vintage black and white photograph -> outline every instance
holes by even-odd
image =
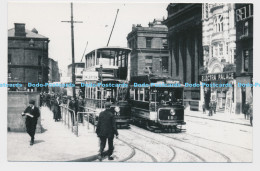
[[[195,3],[180,3],[118,2],[102,3],[75,1],[44,2],[8,1],[7,6],[7,83],[1,82],[1,87],[7,88],[7,162],[89,162],[164,163],[253,163],[253,89],[260,87],[260,83],[253,79],[253,71],[254,3],[247,2],[241,3],[215,3],[211,2]]]

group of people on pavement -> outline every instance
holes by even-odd
[[[215,101],[211,101],[209,104],[209,112],[208,116],[213,116],[213,112],[215,115],[216,113],[217,102]],[[202,107],[203,109],[203,114],[206,114],[206,104],[204,103]]]
[[[62,94],[55,93],[51,92],[53,93],[49,93],[43,92],[45,93],[40,93],[40,106],[47,106],[53,113],[53,118],[55,122],[59,121],[61,118],[61,111],[60,106],[62,102],[61,100],[62,98]]]
[[[115,135],[117,139],[118,137],[118,133],[114,114],[110,107],[111,107],[111,102],[109,99],[105,104],[105,110],[100,113],[96,129],[96,133],[99,138],[100,145],[99,148],[99,160],[102,161],[106,154],[105,154],[104,150],[106,146],[106,142],[108,142],[108,149],[107,153],[108,157],[108,160],[113,160],[114,158],[112,156],[114,149],[113,141]],[[30,145],[34,145],[34,140],[35,132],[37,124],[37,121],[40,116],[40,112],[39,108],[35,106],[35,102],[34,100],[30,100],[29,102],[29,106],[26,108],[22,114],[22,116],[26,116],[26,122],[25,120],[26,128],[27,132],[31,138]],[[76,100],[72,97],[70,100],[68,107],[76,112],[82,110],[81,108],[80,110],[76,107],[84,104],[83,99],[79,97],[80,101]],[[50,102],[54,107],[53,109],[55,121],[56,121],[57,115],[56,117],[58,109],[60,114],[60,109],[57,108],[61,102],[61,101],[59,96],[56,96],[55,100],[51,102]],[[40,105],[46,104],[50,103],[46,100],[45,102]],[[83,116],[79,117],[82,122],[83,120]],[[62,101],[62,102],[66,102],[67,101]]]
[[[247,101],[246,102],[242,109],[246,120],[250,120],[250,123],[252,127],[253,125],[253,105],[251,101],[251,103]],[[215,115],[216,113],[217,102],[215,101],[211,101],[209,104],[209,112],[208,116],[213,116],[213,112]],[[204,102],[202,107],[203,109],[203,114],[206,114],[206,105]]]

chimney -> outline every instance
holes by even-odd
[[[25,24],[23,23],[15,23],[15,36],[25,36],[26,35],[25,28]]]
[[[32,32],[38,34],[38,31],[34,28],[33,27]]]

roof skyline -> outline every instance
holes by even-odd
[[[147,25],[155,19],[158,18],[162,18],[167,16],[166,8],[169,3],[98,3],[74,2],[73,5],[74,21],[84,21],[80,24],[74,23],[74,30],[75,54],[75,62],[80,61],[87,43],[88,42],[85,55],[95,49],[106,46],[115,18],[117,9],[119,9],[117,20],[114,29],[109,45],[110,46],[114,46],[127,47],[127,36],[132,30],[132,24],[138,23],[143,25]],[[70,23],[63,23],[60,21],[70,20],[70,2],[8,2],[8,28],[13,28],[15,23],[25,23],[27,28],[31,29],[36,28],[39,33],[49,38],[50,41],[49,46],[49,56],[58,61],[61,69],[66,70],[67,66],[71,63],[71,28]]]
[[[38,38],[49,39],[49,38],[42,35],[38,33],[37,34],[31,30],[27,29],[25,29],[26,36],[15,36],[15,28],[10,28],[12,29],[8,29],[8,37],[19,37],[23,38],[21,37],[26,38]],[[33,28],[33,29],[37,30],[34,28]]]

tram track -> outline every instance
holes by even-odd
[[[214,140],[209,139],[194,135],[186,133],[183,133],[189,136],[195,137],[201,139],[213,142],[220,144],[226,145],[234,147],[239,148],[250,151],[254,151],[251,149],[239,146],[226,143]]]
[[[159,134],[162,136],[175,140],[185,143],[193,145],[198,147],[203,148],[216,153],[220,155],[221,156],[226,159],[227,162],[231,162],[231,159],[229,157],[222,153],[207,147],[202,146],[192,143],[183,141],[183,140],[169,136],[163,135],[165,134]]]
[[[176,156],[176,151],[170,146],[164,143],[158,141],[154,139],[147,137],[132,130],[129,130],[129,131],[139,135],[140,136],[144,136],[142,137],[148,138],[155,142],[159,144],[161,144],[165,146],[170,149],[171,149],[171,150],[173,154],[171,158],[167,161],[165,162],[172,162]]]
[[[119,139],[119,140],[127,145],[133,150],[131,154],[127,157],[124,159],[120,160],[121,162],[125,162],[133,158],[136,154],[136,150],[138,150],[150,157],[152,160],[152,162],[158,162],[156,158],[152,155],[143,150],[138,147],[136,147],[136,145],[131,144],[121,139]]]
[[[163,144],[170,148],[170,149],[174,151],[174,154],[172,158],[168,161],[166,162],[174,162],[174,160],[177,155],[176,151],[172,148],[174,147],[175,148],[177,148],[186,152],[197,158],[202,162],[206,162],[206,160],[202,157],[197,154],[196,154],[191,151],[177,146],[171,145],[169,145],[165,143],[163,143],[150,137],[144,135],[139,133],[132,130],[130,131],[133,132],[137,134],[146,138],[151,139],[151,140],[161,144]]]
[[[165,137],[166,137],[170,139],[176,140],[184,143],[199,147],[213,152],[216,153],[221,156],[227,161],[225,162],[231,162],[231,159],[227,156],[224,154],[220,152],[207,147],[202,146],[192,143],[183,141],[183,140],[169,136],[162,134],[157,134]],[[172,147],[178,148],[187,152],[197,157],[198,159],[199,157],[202,162],[207,162],[204,158],[196,154],[189,150],[181,148],[181,147],[171,145],[174,146]],[[142,134],[140,134],[140,132],[137,133],[143,136],[148,138],[153,139],[153,138],[147,136]],[[142,129],[140,128],[133,125],[135,127],[139,129]],[[134,132],[136,131],[131,130]]]
[[[125,144],[130,148],[131,148],[131,152],[128,156],[123,159],[119,160],[119,162],[123,162],[127,161],[132,158],[133,158],[136,153],[135,148],[133,147],[128,143],[123,140],[122,140],[118,138],[118,140]]]

